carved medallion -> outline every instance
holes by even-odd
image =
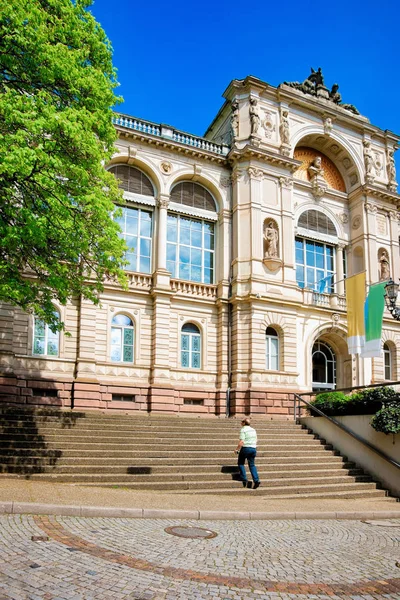
[[[172,165],[171,163],[167,161],[163,161],[160,165],[160,170],[165,174],[170,174],[172,171]]]

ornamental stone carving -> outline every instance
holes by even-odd
[[[387,160],[387,169],[388,183],[388,187],[390,191],[396,191],[397,187],[396,178],[396,170],[394,156],[394,150],[389,149],[386,156]]]
[[[308,173],[309,179],[311,184],[314,197],[317,199],[321,198],[325,193],[328,186],[324,178],[324,170],[322,167],[322,159],[320,156],[316,156],[313,160],[308,168]]]
[[[161,195],[157,200],[157,206],[160,208],[168,209],[169,208],[170,200],[169,196],[163,196]]]
[[[160,169],[162,173],[166,174],[170,174],[172,171],[172,165],[171,163],[167,161],[163,161],[160,165]]]
[[[352,221],[352,227],[355,231],[356,230],[361,226],[362,221],[361,216],[358,215],[354,217]]]
[[[274,131],[275,131],[275,127],[272,114],[267,111],[264,113],[265,117],[264,115],[263,127],[265,131],[265,136],[269,139],[271,138]]]
[[[281,187],[287,189],[292,189],[293,183],[293,182],[292,178],[288,177],[280,177],[279,180]]]
[[[382,281],[389,279],[390,277],[389,255],[386,249],[380,249],[378,253],[378,260],[380,268],[379,269],[379,280]]]
[[[333,84],[331,90],[325,86],[324,79],[321,68],[316,71],[311,67],[311,74],[302,82],[284,82],[284,85],[294,88],[306,94],[314,96],[330,101],[339,106],[357,115],[360,114],[354,105],[345,103],[342,102],[342,95],[338,92],[339,86],[337,83]]]
[[[243,170],[241,169],[237,169],[232,173],[231,178],[232,183],[235,183],[240,180],[243,175]]]
[[[333,126],[332,118],[328,117],[326,117],[323,122],[324,128],[324,133],[329,136],[331,133]]]
[[[247,169],[249,177],[255,179],[260,180],[263,178],[264,174],[263,170],[257,168],[251,167],[250,167]]]
[[[279,257],[279,238],[278,227],[275,221],[271,219],[267,219],[264,223],[264,259],[273,259]]]
[[[349,221],[349,217],[347,213],[341,213],[340,215],[340,219],[343,224],[347,224]]]
[[[370,142],[364,139],[363,143],[364,151],[364,155],[365,173],[366,177],[365,178],[367,183],[370,184],[374,182],[376,172],[375,169],[375,163],[371,148]]]
[[[283,110],[282,109],[281,114],[280,133],[281,143],[289,145],[290,141],[290,128],[288,116],[289,114],[287,110]]]
[[[367,213],[372,214],[376,214],[377,212],[377,207],[376,205],[366,201],[365,206]]]
[[[260,120],[258,108],[258,103],[256,98],[250,98],[250,105],[249,110],[251,129],[251,135],[257,135],[259,130],[260,124]]]
[[[239,134],[239,106],[237,102],[232,102],[231,129],[232,134],[232,138],[235,139]]]

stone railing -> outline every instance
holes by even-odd
[[[137,273],[127,273],[128,280],[128,284],[129,288],[140,288],[149,291],[152,285],[152,276],[147,274]]]
[[[171,290],[178,294],[194,296],[201,297],[213,300],[217,300],[217,286],[174,279],[171,279]]]
[[[222,144],[217,144],[204,138],[195,136],[175,129],[167,125],[157,124],[147,121],[136,119],[129,116],[116,113],[113,117],[113,124],[139,132],[158,137],[197,149],[205,151],[222,156],[228,155],[229,147]]]
[[[160,127],[153,123],[146,121],[134,119],[134,118],[118,114],[113,117],[113,123],[136,131],[156,136],[161,136],[161,131]]]
[[[332,294],[312,292],[312,305],[319,306],[333,309],[337,308],[339,309],[346,310],[346,300],[345,296],[340,296],[337,294]]]

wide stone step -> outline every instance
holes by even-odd
[[[49,468],[58,472],[78,471],[87,472],[104,472],[127,472],[128,467],[132,473],[161,473],[173,471],[184,472],[194,472],[215,471],[230,472],[237,469],[236,461],[223,461],[218,458],[213,461],[193,459],[186,460],[182,459],[149,459],[145,462],[141,461],[140,465],[136,464],[131,458],[116,459],[60,458],[55,461],[46,461],[39,457],[31,456],[21,459],[14,456],[8,456],[0,460],[0,471],[5,472],[9,469],[34,468]],[[289,461],[285,458],[272,460],[264,458],[257,458],[257,466],[272,471],[289,470],[294,471],[305,470],[304,461],[295,459]],[[328,456],[315,461],[310,460],[307,464],[307,471],[323,469],[343,469],[354,468],[354,463],[346,461],[341,457]]]
[[[197,468],[192,466],[183,467],[171,465],[167,467],[132,466],[116,466],[112,469],[106,466],[93,465],[84,466],[80,465],[74,466],[40,466],[33,464],[0,466],[0,473],[19,474],[50,474],[58,477],[64,475],[79,477],[83,480],[89,480],[90,476],[116,478],[123,482],[132,480],[143,481],[196,480],[214,480],[219,481],[230,478],[238,480],[240,470],[234,465],[203,465]],[[258,465],[258,471],[261,479],[312,477],[310,478],[329,476],[342,477],[348,475],[355,477],[365,477],[363,470],[352,466],[345,468],[334,465],[330,467],[318,465],[319,469],[309,469],[305,470],[292,468],[280,469],[272,468],[268,465]]]
[[[253,494],[276,499],[306,499],[310,498],[321,499],[357,499],[380,498],[380,500],[390,502],[396,502],[396,498],[387,495],[386,490],[376,489],[364,489],[360,490],[356,489],[337,490],[331,491],[325,487],[325,488],[318,491],[289,490],[281,491],[274,490],[272,494],[270,489],[263,489],[262,486],[256,490],[250,489],[221,489],[217,491],[208,489],[204,489],[196,492],[196,495],[201,494],[222,495],[235,496],[243,494]],[[193,492],[188,491],[186,492],[175,492],[192,496]]]
[[[206,488],[215,490],[233,488],[241,485],[241,481],[220,477],[208,477],[200,482],[197,477],[189,478],[183,475],[176,475],[173,479],[161,476],[155,478],[143,476],[118,475],[114,474],[104,475],[79,475],[34,473],[29,475],[29,480],[54,481],[79,484],[96,483],[100,485],[108,484],[133,487],[140,489],[166,490],[171,489],[189,489],[194,490]],[[320,476],[317,482],[313,477],[295,477],[268,479],[262,480],[263,488],[274,489],[284,484],[285,488],[294,487],[303,489],[308,486],[335,486],[339,490],[352,485],[366,486],[361,489],[369,489],[377,487],[368,476],[356,476],[343,475],[341,476]],[[6,478],[25,478],[24,474],[0,474],[0,480]]]

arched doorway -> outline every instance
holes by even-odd
[[[336,356],[331,346],[324,341],[317,340],[314,344],[312,350],[312,387],[313,391],[327,391],[335,389],[336,385]]]

